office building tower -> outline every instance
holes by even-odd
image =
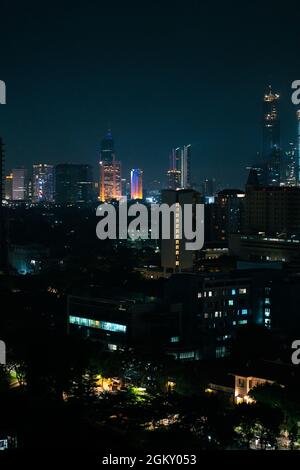
[[[183,148],[178,147],[178,148],[172,150],[170,157],[170,167],[167,173],[168,179],[168,185],[169,189],[177,190],[180,189],[189,189],[191,186],[190,178],[191,174],[191,144],[187,145],[184,145]]]
[[[4,145],[2,140],[0,136],[0,271],[5,272],[7,268],[7,232],[6,219],[4,210],[3,206],[4,192],[4,176],[5,166]]]
[[[171,212],[170,223],[170,235],[169,239],[161,239],[161,266],[163,267],[165,275],[169,273],[190,270],[193,268],[194,254],[195,252],[191,250],[186,250],[186,240],[183,229],[180,237],[180,211],[182,215],[181,226],[182,229],[184,217],[184,204],[190,204],[195,205],[200,202],[200,194],[192,190],[169,190],[162,190],[162,204],[166,204],[170,207],[175,205],[175,213]]]
[[[189,144],[190,145],[185,145],[182,150],[182,154],[181,173],[181,189],[189,189],[191,186],[190,177],[191,179],[191,145]]]
[[[101,159],[99,164],[100,168],[100,184],[99,199],[101,202],[108,201],[115,199],[119,200],[122,196],[121,166],[121,161],[116,160],[114,150],[114,143],[110,129],[106,136],[102,141],[101,146]]]
[[[214,196],[215,192],[215,190],[216,180],[213,178],[209,179],[205,179],[202,185],[202,195],[206,197]]]
[[[32,185],[32,201],[36,203],[45,202],[54,202],[54,166],[47,164],[33,164]]]
[[[143,171],[140,169],[132,169],[131,172],[131,199],[142,199],[143,197]]]
[[[95,196],[92,165],[84,164],[60,164],[56,166],[55,172],[56,176],[55,193],[55,202],[61,204],[90,203],[95,201]]]
[[[261,188],[249,188],[246,193],[245,202],[244,222],[243,233],[251,235],[263,234],[267,236],[281,237],[283,243],[285,237],[300,238],[300,188],[296,187],[263,187]]]
[[[12,194],[13,184],[13,177],[12,173],[5,177],[5,192],[4,196],[5,200],[12,200],[13,196]]]
[[[12,169],[12,199],[15,201],[24,201],[27,197],[27,170],[24,168],[14,168],[16,169]]]
[[[281,157],[280,142],[280,126],[279,111],[278,107],[279,103],[279,94],[273,92],[270,85],[268,92],[264,95],[263,104],[263,124],[262,147],[262,161],[263,169],[261,179],[261,184],[267,186],[279,186],[280,184]]]
[[[289,148],[283,152],[282,165],[282,174],[280,186],[297,186],[298,180],[298,150],[297,146],[293,143],[289,143]]]
[[[241,232],[243,212],[245,193],[238,189],[226,189],[217,193],[213,203],[206,206],[205,222],[206,236],[206,241],[212,241],[227,242],[230,234],[233,233],[237,233]]]
[[[297,110],[297,146],[298,150],[297,167],[297,185],[300,186],[300,110]]]

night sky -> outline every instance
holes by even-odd
[[[295,107],[290,100],[292,80],[300,79],[299,26],[299,7],[296,2],[238,2],[162,1],[118,2],[114,1],[56,2],[2,1],[0,8],[0,78],[7,84],[7,105],[0,107],[0,134],[6,143],[7,169],[19,165],[29,166],[34,162],[56,163],[63,162],[98,163],[101,138],[109,125],[114,135],[117,157],[123,162],[123,176],[127,176],[131,167],[143,167],[146,181],[156,178],[162,179],[168,165],[168,157],[171,147],[191,143],[193,147],[192,180],[199,183],[206,177],[216,177],[223,186],[243,186],[246,176],[245,166],[254,161],[261,142],[261,100],[267,84],[271,81],[275,90],[281,93],[282,144],[293,140],[296,132]]]

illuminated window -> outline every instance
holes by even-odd
[[[175,264],[177,266],[179,266],[179,261],[176,261]]]
[[[127,328],[125,325],[110,322],[94,320],[81,317],[71,316],[69,316],[69,322],[70,324],[74,324],[79,326],[83,326],[87,327],[100,329],[108,331],[123,333],[125,333]]]
[[[170,342],[172,343],[176,343],[179,342],[179,336],[174,336],[170,338]]]
[[[207,319],[209,318],[209,314],[208,313],[204,313],[204,318]]]
[[[212,291],[210,291],[208,293],[210,298],[211,296],[212,298]]]
[[[247,324],[249,322],[246,320],[240,320],[238,323],[238,324],[243,325],[243,324]]]
[[[216,358],[225,357],[226,355],[226,347],[224,346],[217,346],[216,349]]]
[[[232,295],[236,295],[236,289],[232,289],[231,292]]]
[[[228,303],[229,306],[233,306],[234,305],[234,301],[233,300],[229,300]]]
[[[182,359],[194,359],[195,355],[196,354],[192,351],[193,352],[183,352],[179,354],[179,358]]]
[[[270,316],[270,308],[265,308],[265,316],[268,317]]]
[[[241,312],[242,315],[247,315],[248,313],[248,309],[242,309]]]
[[[198,298],[202,298],[202,293],[200,293],[202,292],[198,293]]]
[[[246,294],[247,293],[247,289],[245,288],[240,288],[239,290],[239,294]]]
[[[270,299],[269,298],[265,298],[265,303],[266,305],[270,305]]]

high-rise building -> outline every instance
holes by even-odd
[[[298,150],[297,167],[297,183],[300,187],[300,110],[297,110],[297,144]]]
[[[37,203],[42,202],[54,202],[54,166],[47,164],[33,164],[33,176],[32,183],[33,193],[32,200]]]
[[[12,199],[15,201],[22,201],[26,199],[27,197],[27,170],[24,168],[14,168],[16,169],[12,169]]]
[[[5,200],[12,200],[13,196],[12,189],[13,191],[13,174],[11,173],[5,177],[5,195],[4,193]]]
[[[116,160],[114,150],[114,143],[110,129],[106,136],[102,141],[101,146],[101,159],[99,164],[100,166],[100,184],[99,199],[101,202],[108,201],[115,199],[120,199],[122,196],[121,166],[121,161]]]
[[[163,267],[165,274],[170,273],[191,270],[193,267],[194,255],[195,251],[185,249],[186,240],[183,232],[180,237],[180,211],[182,215],[182,221],[184,218],[185,205],[190,204],[194,205],[200,202],[200,194],[193,190],[173,190],[169,189],[162,191],[162,204],[167,204],[170,208],[175,205],[176,210],[170,219],[170,235],[169,239],[161,239],[161,266]]]
[[[297,186],[298,180],[298,150],[297,146],[293,143],[289,143],[288,149],[284,151],[282,161],[282,174],[280,186]]]
[[[93,174],[92,167],[93,166],[85,164],[60,164],[56,166],[55,172],[56,176],[55,193],[55,202],[60,204],[77,203],[90,203],[95,200]]]
[[[280,122],[278,105],[280,96],[276,92],[274,94],[270,85],[268,92],[264,95],[263,104],[263,124],[262,147],[262,162],[263,164],[262,185],[273,186],[280,186],[281,155],[280,144]]]
[[[249,188],[246,193],[244,215],[244,223],[243,232],[247,234],[264,234],[265,236],[280,237],[282,242],[287,237],[300,239],[300,188],[296,187],[263,187],[261,188]]]
[[[140,169],[132,169],[131,172],[131,199],[142,199],[143,197],[143,171]]]
[[[191,186],[190,180],[191,166],[191,144],[187,145],[184,145],[183,148],[178,147],[172,150],[170,157],[170,165],[169,169],[167,173],[168,179],[168,187],[173,190],[184,189],[189,189]]]
[[[189,189],[191,186],[191,180],[190,182],[191,174],[191,146],[190,144],[188,145],[184,145],[184,146],[182,150],[181,171],[181,189]]]
[[[205,179],[202,184],[202,194],[207,197],[212,196],[215,194],[215,190],[216,180],[213,178],[209,179]]]
[[[205,225],[206,241],[213,241],[226,242],[231,233],[239,233],[241,229],[242,223],[243,212],[245,193],[238,189],[224,189],[226,190],[219,191],[212,204],[208,204],[206,207],[205,220]]]

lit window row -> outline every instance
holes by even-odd
[[[69,316],[69,322],[70,324],[74,324],[79,326],[83,326],[93,328],[101,329],[107,331],[122,333],[126,333],[127,326],[119,324],[110,322],[95,320],[74,316]]]

